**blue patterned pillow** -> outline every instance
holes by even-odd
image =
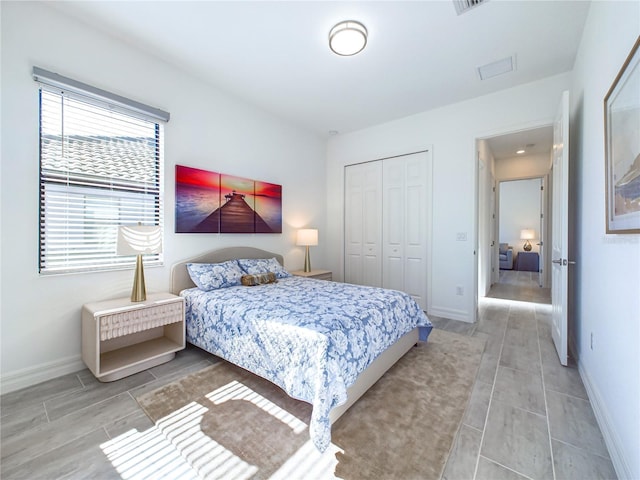
[[[244,272],[251,275],[260,274],[271,272],[275,273],[277,279],[289,277],[292,275],[274,258],[267,259],[238,259],[238,263]]]
[[[241,269],[236,260],[231,260],[226,262],[209,264],[189,263],[187,265],[188,272],[193,282],[202,290],[207,291],[241,285],[241,278],[244,273]]]

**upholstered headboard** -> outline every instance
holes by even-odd
[[[284,266],[283,256],[278,254],[251,247],[231,247],[210,251],[181,261],[173,265],[171,271],[171,293],[176,294],[185,289],[196,287],[188,273],[186,266],[187,263],[218,263],[233,259],[246,258],[271,258],[275,257],[280,264]]]

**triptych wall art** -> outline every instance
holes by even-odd
[[[282,233],[282,186],[275,184],[238,177],[184,166],[176,165],[176,233]]]

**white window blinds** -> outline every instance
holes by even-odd
[[[163,125],[154,118],[146,118],[137,111],[128,112],[122,105],[114,106],[97,97],[42,84],[40,91],[40,272],[44,274],[103,270],[117,268],[135,264],[135,257],[116,256],[117,226],[136,224],[162,226]],[[161,254],[145,255],[146,265],[162,264]]]

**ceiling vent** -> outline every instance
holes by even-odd
[[[458,16],[475,7],[484,3],[488,2],[490,0],[453,0],[453,3]]]
[[[516,58],[515,54],[505,58],[476,68],[479,76],[481,80],[485,80],[489,78],[495,77],[503,74],[511,72],[516,70]]]

